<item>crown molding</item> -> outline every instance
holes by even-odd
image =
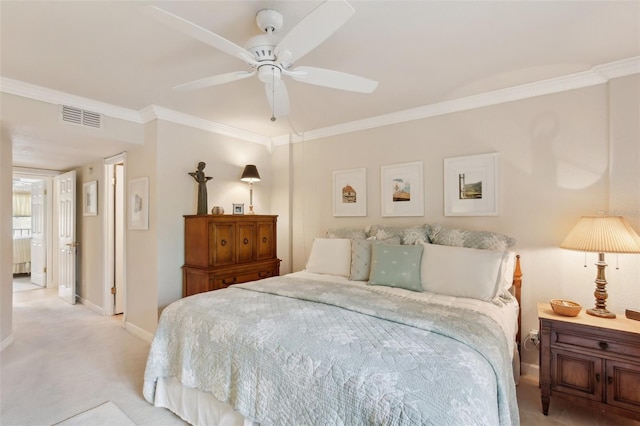
[[[272,139],[275,145],[300,142],[396,124],[489,106],[535,97],[603,84],[612,79],[640,73],[640,56],[595,66],[589,70],[563,76],[465,97],[392,113],[313,130],[299,135],[283,135]]]
[[[271,138],[252,132],[230,126],[200,118],[156,105],[151,105],[139,111],[144,124],[155,119],[159,119],[214,133],[232,137],[243,140],[264,145],[269,148],[272,145]]]
[[[98,113],[110,117],[120,119],[139,124],[145,124],[155,119],[161,119],[214,133],[228,136],[264,145],[270,150],[272,146],[271,138],[241,129],[193,116],[166,108],[154,105],[148,106],[138,111],[90,99],[16,80],[0,76],[0,91],[6,93],[52,104],[61,105],[68,105]]]
[[[301,134],[285,134],[271,138],[263,135],[204,119],[156,105],[150,105],[138,111],[81,97],[16,80],[0,76],[0,91],[6,93],[24,97],[49,103],[69,105],[140,124],[144,124],[155,119],[160,119],[210,132],[264,145],[271,151],[274,146],[300,142],[386,126],[504,103],[607,83],[612,79],[640,73],[640,56],[620,60],[595,66],[589,70],[559,77],[511,87],[392,113],[308,131]]]
[[[7,93],[48,103],[59,105],[68,105],[83,109],[115,118],[142,124],[139,113],[134,110],[78,96],[32,84],[4,77],[0,77],[0,91]]]

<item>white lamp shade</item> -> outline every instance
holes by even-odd
[[[559,246],[562,248],[579,251],[605,253],[640,253],[640,237],[621,216],[598,216],[594,217],[582,217]]]

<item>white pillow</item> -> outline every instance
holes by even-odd
[[[306,271],[314,273],[325,274],[348,277],[350,273],[351,255],[351,243],[350,239],[327,238],[315,238],[312,247],[306,266]]]
[[[515,271],[515,267],[516,253],[511,251],[507,251],[502,263],[499,277],[500,285],[501,289],[509,290],[513,284],[513,275]]]
[[[424,249],[421,264],[421,278],[423,290],[446,295],[472,298],[486,301],[490,301],[497,296],[501,287],[501,272],[503,261],[507,256],[507,252],[423,243]]]

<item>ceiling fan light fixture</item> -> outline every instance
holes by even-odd
[[[258,77],[261,82],[266,83],[277,85],[281,79],[281,69],[275,65],[271,64],[263,65],[258,68]]]

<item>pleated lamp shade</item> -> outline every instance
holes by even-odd
[[[582,217],[559,246],[562,248],[579,251],[605,253],[640,253],[640,237],[626,221],[620,216],[598,216],[594,217]]]

